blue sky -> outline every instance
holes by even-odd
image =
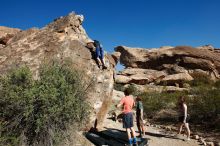
[[[220,48],[220,0],[61,0],[1,0],[0,11],[0,25],[3,26],[15,27],[23,29],[27,29],[33,27],[43,27],[57,17],[67,15],[69,12],[74,11],[85,16],[85,20],[83,25],[90,37],[101,41],[104,47],[107,52],[113,52],[115,46],[122,45],[133,47],[154,48],[152,47],[185,45],[196,46],[211,44],[216,48]]]

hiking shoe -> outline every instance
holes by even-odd
[[[192,139],[188,138],[184,138],[186,139],[183,139],[183,141],[190,141]]]
[[[103,70],[108,68],[105,66],[104,65],[102,69],[103,69]]]
[[[100,65],[97,66],[99,67],[97,68],[102,69],[102,66]]]
[[[137,144],[138,139],[136,138],[134,138],[133,141],[133,146],[138,146],[138,142]]]
[[[180,134],[176,134],[172,137],[178,138],[181,138]]]

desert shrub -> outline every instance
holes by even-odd
[[[195,87],[196,86],[206,86],[211,85],[212,86],[214,82],[212,81],[208,75],[200,73],[194,73],[190,75],[195,79],[189,82],[191,86]]]
[[[134,96],[138,95],[138,91],[136,86],[134,85],[136,84],[130,84],[130,86],[129,84],[127,88],[126,88],[131,95],[136,95]]]
[[[123,84],[115,83],[114,84],[114,89],[118,91],[124,91],[125,89],[124,85]]]
[[[220,89],[220,80],[219,80],[215,82],[214,85],[216,88]]]
[[[32,107],[31,108],[31,103],[34,99],[32,87],[34,86],[34,81],[32,80],[31,73],[29,69],[25,67],[21,68],[16,71],[13,71],[6,76],[1,76],[0,79],[0,110],[1,132],[0,130],[1,137],[0,141],[2,145],[18,145],[19,141],[19,135],[20,137],[25,124],[26,115],[28,115]]]
[[[143,93],[140,95],[143,99],[144,111],[147,117],[153,117],[157,116],[156,114],[162,110],[174,110],[178,111],[177,103],[178,101],[178,97],[183,95],[186,96],[186,100],[188,107],[188,114],[189,112],[191,118],[190,121],[191,123],[204,124],[208,127],[212,126],[215,130],[220,130],[220,125],[215,123],[216,119],[219,119],[220,111],[219,104],[220,106],[220,93],[219,82],[217,82],[212,86],[209,84],[203,84],[203,87],[201,83],[200,86],[198,86],[192,87],[190,91],[188,92],[177,92],[169,93],[165,92],[161,93]],[[164,121],[162,122],[165,122],[166,117],[164,117]]]
[[[55,145],[59,143],[68,127],[70,125],[75,124],[76,129],[86,122],[87,117],[89,113],[89,106],[85,100],[86,90],[85,85],[82,84],[82,75],[78,72],[71,68],[70,68],[68,64],[56,62],[52,62],[44,65],[41,67],[39,75],[39,80],[33,80],[30,70],[26,67],[21,68],[13,71],[9,74],[0,78],[0,119],[1,133],[0,144],[3,145],[18,145],[21,141],[21,137],[25,137],[28,145],[40,145],[45,146],[50,145]]]
[[[205,121],[210,122],[217,118],[220,113],[220,107],[219,109],[220,101],[220,96],[219,89],[214,87],[200,86],[202,87],[192,88],[190,95],[191,93],[188,104],[189,108],[189,112],[191,113],[192,120],[195,122],[201,122]]]
[[[177,100],[179,96],[187,94],[184,92],[172,92],[170,93],[164,92],[162,93],[143,93],[140,95],[138,96],[141,96],[143,100],[144,111],[147,116],[150,117],[154,116],[156,113],[163,109],[171,109],[176,108],[176,106]]]
[[[191,115],[191,122],[198,123],[209,123],[209,125],[218,118],[218,116],[220,113],[220,107],[219,109],[220,101],[220,91],[219,93],[220,85],[220,81],[214,82],[206,75],[204,74],[195,74],[197,73],[193,74],[192,75],[194,79],[194,80],[190,82],[191,87],[192,87],[189,94],[188,103],[189,112]],[[218,126],[214,127],[217,128],[220,130],[220,127]]]
[[[135,84],[131,84],[125,85],[116,83],[115,82],[114,87],[115,90],[124,92],[126,88],[128,90],[130,94],[135,95],[139,94],[138,93],[137,86],[136,88]]]

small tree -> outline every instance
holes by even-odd
[[[74,124],[76,129],[86,122],[87,117],[89,113],[89,104],[85,101],[86,91],[86,86],[82,84],[82,75],[65,63],[63,64],[53,61],[42,66],[40,70],[39,80],[33,80],[30,70],[26,67],[15,70],[8,75],[1,77],[0,84],[0,92],[1,96],[0,103],[0,108],[2,112],[0,113],[1,127],[1,135],[0,144],[7,145],[19,145],[19,141],[22,134],[26,137],[28,145],[38,145],[46,146],[58,144],[65,130],[67,130],[68,126]]]

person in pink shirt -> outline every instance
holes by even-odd
[[[116,105],[117,108],[121,106],[123,106],[123,128],[125,128],[128,136],[128,139],[129,145],[136,144],[137,144],[136,135],[133,125],[133,116],[132,109],[135,104],[134,99],[130,96],[129,96],[130,94],[128,89],[127,89],[124,91],[125,97],[123,97],[118,105]],[[131,136],[130,131],[132,133],[133,139]]]

